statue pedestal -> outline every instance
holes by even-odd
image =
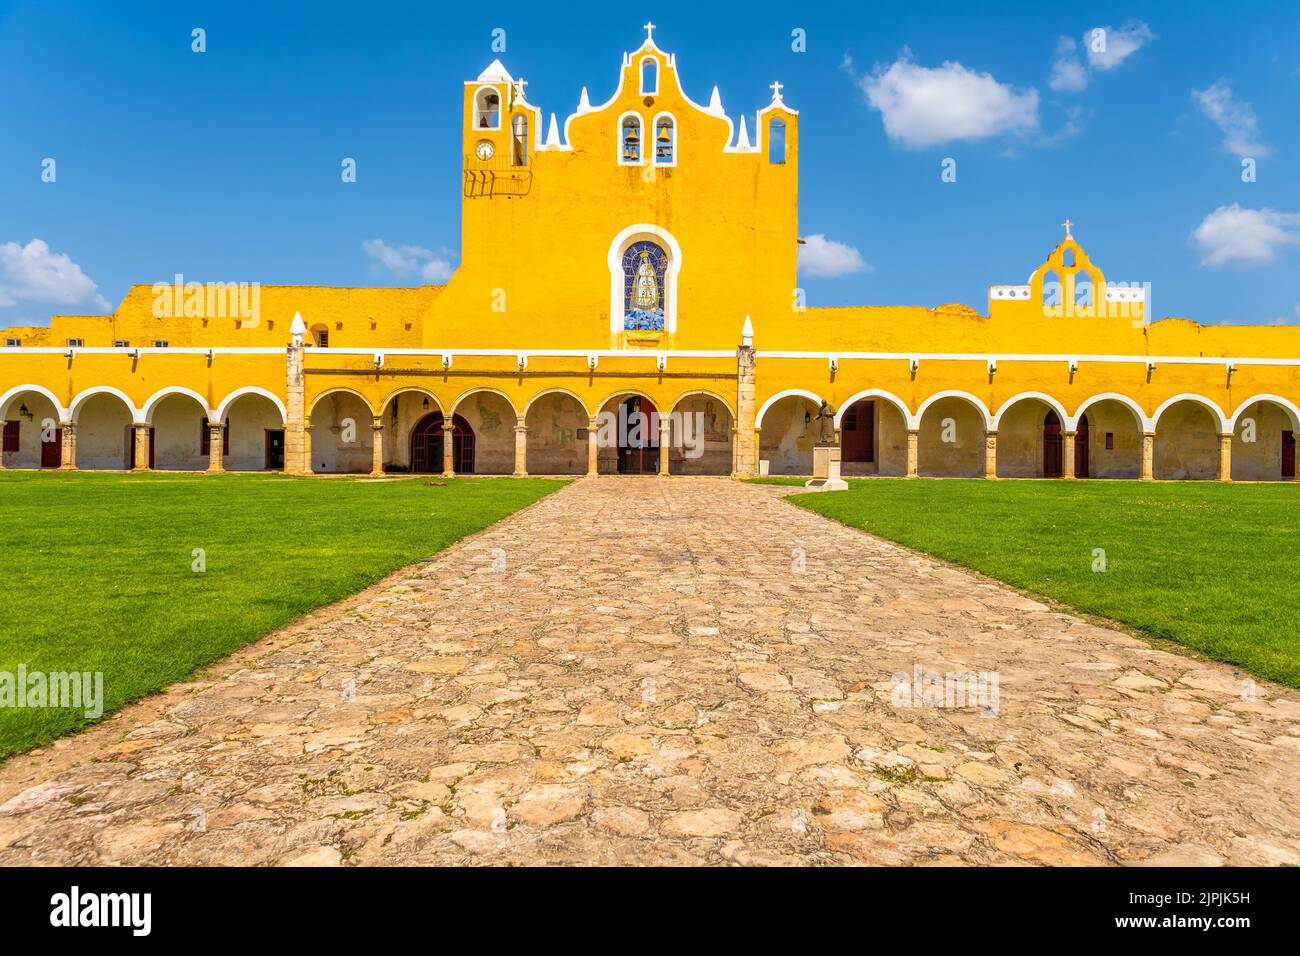
[[[841,448],[837,445],[818,445],[814,447],[813,478],[804,484],[806,488],[816,491],[827,491],[846,490],[849,485],[840,477],[841,461]]]

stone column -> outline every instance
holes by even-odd
[[[760,450],[759,431],[755,424],[756,366],[754,347],[742,344],[737,350],[737,369],[738,373],[736,406],[735,435],[733,443],[733,476],[738,477],[752,477],[757,474]]]
[[[906,477],[915,478],[919,477],[918,465],[919,453],[919,429],[908,428],[907,435]]]
[[[65,471],[76,470],[76,440],[75,423],[69,421],[60,423],[61,435],[61,461],[59,469]]]
[[[1231,432],[1219,434],[1219,456],[1217,480],[1227,482],[1232,481],[1231,473],[1232,443],[1233,436]]]
[[[985,435],[984,462],[984,479],[997,479],[997,430],[986,430]]]
[[[1065,431],[1063,435],[1063,479],[1075,479],[1076,431]]]
[[[514,467],[513,476],[518,477],[525,477],[527,473],[526,461],[527,439],[527,429],[525,415],[517,415],[517,420],[514,429],[515,444],[514,449]]]
[[[444,419],[443,427],[444,431],[443,452],[443,477],[448,478],[454,477],[455,473],[454,442],[454,422]]]
[[[598,439],[598,417],[589,417],[588,438],[588,452],[587,475],[593,477],[598,475],[598,456],[599,452]]]
[[[1151,481],[1153,477],[1154,443],[1155,433],[1144,433],[1142,437],[1141,464],[1140,480]]]
[[[289,346],[286,353],[286,379],[287,391],[285,433],[285,461],[284,474],[312,474],[309,430],[310,424],[306,419],[304,395],[303,346],[300,342]]]
[[[207,469],[209,473],[219,473],[224,471],[224,449],[223,445],[224,429],[221,424],[209,422],[209,465]]]
[[[134,424],[134,440],[133,447],[134,453],[133,470],[149,470],[151,434],[151,427],[146,424]]]
[[[659,476],[664,477],[669,477],[669,461],[671,442],[670,418],[661,414],[659,418]]]
[[[372,468],[371,475],[378,477],[384,474],[383,466],[384,460],[384,421],[382,416],[372,416],[373,447],[372,452]]]

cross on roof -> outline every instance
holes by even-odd
[[[653,31],[657,26],[652,22],[648,22],[642,26],[647,32],[647,39],[651,41],[653,40]]]
[[[1071,230],[1073,224],[1071,220],[1067,218],[1062,224],[1065,229],[1065,238],[1069,240],[1073,239]]]
[[[784,85],[778,81],[776,81],[768,87],[773,90],[773,99],[777,101],[781,100],[780,92]]]

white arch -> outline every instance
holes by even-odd
[[[39,394],[46,398],[53,404],[60,421],[65,421],[69,419],[69,412],[51,391],[39,385],[31,384],[24,384],[13,387],[0,396],[0,415],[4,414],[11,400],[26,392],[31,392]]]
[[[1159,406],[1151,416],[1152,429],[1155,430],[1158,426],[1158,421],[1166,409],[1181,401],[1190,401],[1198,404],[1210,412],[1217,422],[1220,434],[1231,432],[1231,424],[1217,404],[1206,397],[1192,393],[1182,393],[1168,399]]]
[[[646,239],[659,241],[667,247],[669,261],[666,278],[665,331],[671,333],[676,331],[677,319],[677,292],[682,264],[682,253],[680,245],[670,232],[656,225],[641,223],[626,227],[615,236],[610,246],[607,258],[611,281],[610,316],[610,331],[616,333],[623,333],[623,319],[624,278],[621,259],[626,248],[635,241]]]
[[[489,84],[479,85],[476,90],[472,102],[472,114],[470,120],[471,131],[483,132],[488,131],[499,131],[502,127],[502,116],[505,111],[505,105],[497,88]],[[480,98],[484,92],[495,93],[498,97],[496,125],[487,127],[479,126],[477,122],[480,109]]]
[[[1137,402],[1129,397],[1120,393],[1109,392],[1095,395],[1088,398],[1077,408],[1072,420],[1076,427],[1088,408],[1100,402],[1110,400],[1125,406],[1133,413],[1137,420],[1139,431],[1146,433],[1154,431],[1154,421],[1148,418],[1145,412]]]
[[[250,394],[259,395],[268,399],[276,406],[280,413],[283,422],[287,422],[287,410],[282,400],[275,394],[265,389],[255,386],[245,386],[231,393],[221,402],[216,411],[216,421],[223,424],[225,423],[229,409],[233,403],[241,397]]]
[[[1260,394],[1252,397],[1240,404],[1234,412],[1231,418],[1231,430],[1235,432],[1241,416],[1247,407],[1256,402],[1265,401],[1273,403],[1284,409],[1288,414],[1294,429],[1300,432],[1300,408],[1290,401],[1277,395],[1269,394]]]
[[[775,394],[766,400],[756,414],[754,428],[761,428],[763,419],[768,409],[783,398],[795,396],[806,398],[819,406],[824,400],[819,395],[807,390],[795,388],[784,390]]]
[[[931,405],[945,398],[959,398],[974,406],[983,417],[985,428],[991,430],[992,426],[990,412],[980,399],[972,394],[961,390],[945,390],[931,396],[920,405],[916,413],[914,427],[919,428],[925,413]]]
[[[608,394],[595,406],[595,414],[599,415],[605,408],[609,404],[617,399],[625,400],[634,397],[638,397],[651,402],[658,410],[661,404],[646,391],[629,388],[624,388]]]
[[[208,405],[206,398],[193,390],[182,386],[169,386],[154,393],[144,404],[141,410],[141,416],[137,424],[151,424],[153,416],[162,400],[171,395],[183,395],[196,400],[206,416],[212,420],[213,414]]]
[[[320,402],[329,396],[342,393],[356,397],[370,413],[372,417],[382,414],[382,408],[379,413],[373,409],[369,399],[360,392],[345,386],[335,386],[327,389],[316,396],[306,414],[309,420]]]
[[[548,395],[559,394],[569,396],[579,403],[580,406],[590,419],[591,413],[587,407],[585,402],[581,397],[571,390],[557,387],[544,390],[534,395],[526,401],[524,408],[522,413],[526,418],[534,403]]]
[[[382,416],[386,413],[393,401],[401,395],[409,393],[422,395],[432,401],[432,410],[443,411],[441,402],[433,392],[419,386],[412,385],[402,387],[388,394],[379,406],[378,414]]]
[[[834,418],[834,424],[837,429],[841,427],[842,420],[848,409],[858,401],[873,398],[882,398],[893,404],[902,414],[907,427],[914,427],[912,421],[912,415],[906,404],[897,395],[882,389],[872,388],[863,390],[851,396],[842,403]]]
[[[128,407],[133,423],[143,423],[142,413],[124,392],[114,387],[108,386],[96,386],[85,390],[73,399],[69,407],[68,420],[75,423],[82,406],[90,398],[97,394],[110,394],[120,399]]]
[[[511,410],[515,415],[517,420],[518,412],[509,395],[502,391],[491,387],[474,387],[461,394],[451,405],[446,417],[454,416],[464,400],[476,393],[489,393],[497,395],[504,399]]]
[[[734,422],[735,414],[732,404],[724,395],[708,389],[700,388],[694,388],[680,393],[671,403],[669,413],[676,410],[677,406],[688,398],[695,396],[706,396],[722,402]]]
[[[657,157],[657,152],[649,156],[650,164],[660,168],[672,168],[678,166],[678,140],[679,128],[676,117],[671,111],[663,110],[654,115],[651,125],[648,149],[657,150],[657,133],[660,120],[665,118],[669,120],[672,133],[672,157],[670,161],[660,162]]]
[[[645,125],[644,119],[639,112],[634,110],[625,112],[619,116],[617,121],[616,154],[618,165],[623,166],[641,166],[646,164],[647,156]],[[638,135],[640,141],[639,154],[639,159],[635,161],[624,159],[624,137],[625,121],[630,118],[636,119]]]
[[[1071,432],[1075,430],[1075,421],[1068,413],[1065,408],[1059,401],[1044,393],[1036,391],[1025,391],[1010,398],[1003,403],[995,414],[991,416],[990,428],[996,430],[999,426],[1001,418],[1005,412],[1018,402],[1029,399],[1035,399],[1046,404],[1056,412],[1060,419],[1063,430]]]

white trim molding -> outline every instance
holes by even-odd
[[[637,241],[648,240],[664,245],[670,259],[665,279],[665,331],[671,334],[677,331],[677,309],[679,280],[682,266],[682,254],[681,247],[671,233],[657,225],[642,223],[626,227],[615,236],[609,248],[607,259],[611,285],[610,308],[610,332],[621,334],[624,330],[623,298],[624,294],[624,277],[622,267],[622,257],[627,248]],[[593,354],[588,351],[579,354]]]

